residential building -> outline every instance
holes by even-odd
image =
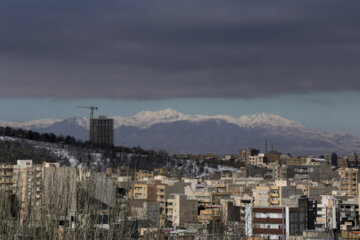
[[[198,203],[196,199],[188,199],[186,195],[182,194],[171,194],[169,199],[167,200],[166,209],[168,219],[172,224],[173,227],[182,227],[187,223],[193,223],[197,222],[198,210]]]
[[[358,195],[358,183],[359,179],[358,177],[359,173],[358,169],[354,168],[347,168],[343,169],[339,169],[338,171],[340,178],[341,185],[340,185],[342,190],[346,190],[347,195]]]
[[[184,194],[185,192],[185,184],[182,182],[170,182],[172,183],[164,184],[166,183],[157,184],[156,187],[157,198],[157,202],[159,202],[160,208],[160,212],[163,214],[165,214],[165,208],[166,200],[169,199],[170,195],[176,193],[180,194]]]
[[[21,224],[25,221],[30,218],[39,218],[39,210],[41,209],[42,203],[42,165],[33,165],[33,160],[17,160],[17,164],[15,165],[13,171],[14,177],[14,185],[13,185],[15,193],[18,198],[20,205],[20,222]],[[32,216],[29,214],[32,213]]]
[[[289,235],[289,208],[283,207],[246,207],[246,221],[245,230],[246,236],[251,237],[262,237],[268,239],[287,239]]]
[[[255,201],[254,205],[257,206],[280,206],[281,204],[281,197],[282,199],[281,193],[282,195],[281,187],[277,186],[268,186],[264,185],[262,186],[257,186],[255,190]]]
[[[238,159],[243,162],[245,163],[249,163],[248,162],[250,156],[255,156],[259,154],[259,150],[253,148],[249,148],[247,149],[240,149],[239,152]]]
[[[146,200],[150,202],[154,202],[157,201],[156,194],[156,184],[154,183],[136,183],[138,184],[134,184],[133,193],[133,195],[134,199],[138,199]]]
[[[357,227],[359,222],[359,206],[358,202],[354,201],[339,201],[337,204],[336,210],[338,211],[336,215],[337,217],[337,227],[338,229],[347,230],[352,230],[353,227]]]
[[[154,173],[153,171],[145,170],[140,170],[135,172],[135,181],[142,181],[146,180],[145,181],[151,178],[154,178]]]
[[[8,193],[12,193],[13,192],[14,176],[14,165],[13,165],[6,163],[2,163],[4,164],[0,164],[0,190],[2,190]]]

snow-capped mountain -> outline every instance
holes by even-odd
[[[263,113],[251,115],[244,115],[239,118],[237,118],[225,115],[208,116],[204,115],[187,115],[179,112],[169,108],[168,109],[157,111],[142,111],[135,115],[128,118],[118,117],[114,116],[115,128],[122,126],[131,126],[143,129],[147,128],[155,124],[162,123],[169,123],[179,121],[200,122],[210,120],[216,120],[225,121],[239,126],[247,128],[262,127],[301,128],[305,128],[304,126],[294,121],[289,120],[276,115]]]
[[[141,129],[145,129],[159,123],[169,123],[178,121],[201,122],[209,120],[216,120],[223,121],[237,125],[240,127],[247,128],[263,127],[272,128],[274,127],[279,128],[305,128],[304,126],[294,121],[289,120],[276,115],[263,113],[251,115],[244,115],[238,118],[230,116],[224,115],[209,116],[205,115],[189,115],[181,113],[169,108],[168,109],[156,111],[142,111],[135,115],[129,117],[113,116],[115,129],[122,126],[129,126]],[[5,126],[28,129],[34,128],[38,129],[47,128],[55,124],[60,125],[77,125],[84,128],[89,128],[89,119],[85,117],[72,117],[64,120],[56,119],[42,119],[25,122],[18,122],[0,121],[0,126]]]
[[[278,150],[282,152],[289,152],[295,154],[323,154],[334,152],[341,154],[347,154],[351,152],[360,152],[360,137],[342,133],[327,133],[308,128],[301,124],[272,114],[263,113],[251,115],[244,115],[238,118],[224,115],[213,116],[184,114],[171,109],[156,111],[143,111],[130,117],[114,116],[115,144],[130,146],[141,146],[145,148],[163,149],[174,152],[201,153],[212,152],[222,154],[235,152],[240,148],[254,147],[264,150],[264,143],[266,138]],[[70,135],[85,140],[89,137],[89,119],[73,117],[65,120],[51,119],[45,119],[22,123],[0,122],[0,125],[30,129],[41,132],[50,132],[60,135]]]

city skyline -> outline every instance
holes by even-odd
[[[166,0],[76,0],[0,0],[0,168],[0,239],[144,239],[200,240],[211,239],[283,240],[330,239],[360,239],[360,67],[360,0],[277,0],[224,0]]]

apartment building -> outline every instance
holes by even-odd
[[[13,165],[5,163],[4,164],[0,164],[0,189],[8,194],[13,192],[14,174],[14,165]]]
[[[224,223],[235,222],[240,222],[241,220],[241,215],[240,217],[241,211],[241,207],[240,206],[236,206],[236,202],[232,199],[222,199],[221,202],[221,208],[222,212],[221,215],[221,219]]]
[[[341,189],[346,191],[347,195],[354,195],[352,196],[358,195],[358,182],[359,180],[358,176],[359,174],[358,169],[354,168],[346,168],[344,169],[339,169],[338,171],[340,179],[341,185]]]
[[[220,221],[222,216],[222,206],[220,205],[206,205],[204,206],[200,206],[199,208],[198,221],[203,224],[205,224],[216,221]]]
[[[304,157],[296,157],[292,158],[289,158],[285,160],[285,164],[288,166],[297,165],[306,165],[307,163],[307,159]]]
[[[198,201],[195,199],[188,199],[186,195],[182,194],[171,194],[169,199],[167,200],[166,205],[166,210],[168,219],[172,224],[173,227],[182,227],[187,223],[195,223],[199,220],[197,220],[198,214]]]
[[[249,163],[248,162],[250,156],[255,156],[259,154],[259,150],[253,148],[249,148],[247,149],[241,149],[239,150],[238,159],[241,161],[245,163]]]
[[[237,206],[240,207],[240,222],[245,222],[245,211],[246,207],[251,207],[253,206],[253,202],[254,200],[252,196],[248,195],[232,195],[231,198],[234,202],[236,207]]]
[[[266,239],[287,239],[289,235],[289,208],[281,207],[247,207],[246,211],[245,232],[247,237],[262,237]]]
[[[134,187],[132,192],[134,199],[142,200],[146,200],[150,202],[154,202],[157,201],[156,192],[157,191],[156,184],[154,183],[136,183],[138,184],[134,184]]]
[[[321,200],[317,205],[316,223],[316,227],[320,228],[331,229],[335,229],[337,228],[336,219],[336,208],[338,200],[331,195],[321,195]]]
[[[262,207],[247,207],[246,211],[245,232],[248,237],[261,237],[267,239],[289,239],[289,236],[297,236],[302,235],[303,231],[308,228],[309,223],[308,206],[308,199],[305,197],[301,197],[294,200],[294,207],[280,207],[276,206]]]
[[[337,228],[339,228],[343,230],[350,230],[354,227],[357,227],[359,222],[359,205],[357,201],[339,201],[336,208],[337,212],[336,217],[337,215]]]
[[[160,212],[163,214],[165,214],[165,204],[167,199],[169,199],[170,195],[176,193],[180,194],[184,194],[185,192],[185,184],[182,182],[171,182],[167,184],[163,183],[156,185],[157,201],[158,203],[159,201],[160,208]]]
[[[353,153],[351,154],[346,157],[348,165],[348,167],[354,168],[358,168],[360,166],[359,155],[355,153]]]
[[[42,165],[33,165],[33,160],[17,160],[17,164],[14,165],[13,172],[14,176],[13,187],[16,195],[20,203],[20,222],[21,224],[29,217],[39,217],[39,211],[42,205]],[[30,216],[30,211],[33,214]]]
[[[266,155],[262,153],[254,156],[249,156],[248,159],[248,164],[260,167],[265,167],[267,165],[268,161],[268,159]]]
[[[255,201],[254,205],[257,206],[280,206],[282,197],[281,194],[282,194],[281,187],[277,186],[257,186],[255,190]]]
[[[140,170],[135,172],[135,181],[140,181],[147,180],[151,178],[154,178],[154,173],[153,171],[145,170]]]

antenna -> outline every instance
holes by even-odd
[[[265,139],[265,153],[267,153],[268,143],[267,139]]]

